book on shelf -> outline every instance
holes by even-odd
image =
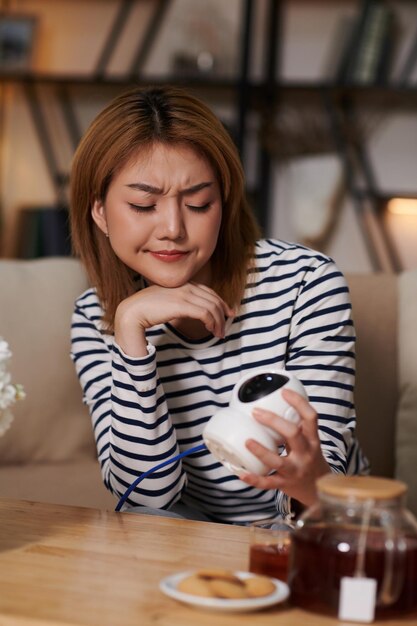
[[[414,32],[413,38],[412,42],[399,76],[398,82],[403,86],[412,85],[417,83],[417,27]]]
[[[393,10],[382,0],[364,0],[361,10],[351,29],[350,35],[342,50],[336,75],[337,81],[342,84],[365,85],[383,84],[387,80],[388,70],[391,62],[394,46],[395,24]]]

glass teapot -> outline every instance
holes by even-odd
[[[382,478],[327,474],[317,481],[318,501],[301,516],[293,533],[289,570],[289,581],[292,603],[307,610],[328,614],[341,614],[341,603],[346,601],[346,590],[349,583],[371,582],[374,590],[373,611],[376,617],[390,617],[417,610],[417,523],[415,517],[403,506],[407,487],[403,482]],[[349,600],[354,608],[355,596]],[[358,604],[362,603],[363,595],[358,598]]]

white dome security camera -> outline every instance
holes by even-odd
[[[297,411],[284,400],[281,393],[283,389],[291,389],[308,399],[306,392],[302,384],[296,377],[285,370],[267,368],[254,370],[238,381],[232,392],[232,396],[229,406],[217,412],[208,422],[203,431],[203,439],[207,447],[216,459],[222,463],[232,474],[238,474],[245,471],[259,475],[266,475],[270,470],[246,448],[245,442],[250,438],[256,440],[271,451],[276,452],[278,445],[283,442],[278,433],[256,421],[252,415],[252,410],[259,407],[273,412],[287,420],[297,423],[301,420]]]

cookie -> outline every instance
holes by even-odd
[[[275,585],[269,578],[260,576],[255,576],[245,580],[245,589],[248,596],[253,597],[261,597],[266,596],[270,594],[275,591]]]
[[[239,583],[233,582],[226,580],[217,578],[213,578],[208,581],[210,588],[214,593],[216,597],[227,599],[244,599],[248,598],[245,585],[239,578]]]
[[[275,591],[275,585],[269,578],[262,576],[255,576],[245,579],[241,579],[230,570],[222,569],[201,569],[195,573],[182,579],[177,585],[177,589],[182,592],[202,597],[229,599],[247,599],[267,596]]]
[[[201,578],[196,574],[184,578],[178,583],[177,587],[178,591],[193,595],[204,597],[215,597],[215,593],[210,587],[207,581]]]
[[[224,569],[201,569],[196,572],[198,576],[203,579],[209,580],[213,579],[226,581],[240,585],[244,584],[242,580],[235,575],[232,571]]]

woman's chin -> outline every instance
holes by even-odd
[[[185,278],[171,277],[158,277],[157,280],[149,278],[144,277],[147,285],[149,286],[154,285],[165,288],[178,288],[184,285],[192,279]]]

